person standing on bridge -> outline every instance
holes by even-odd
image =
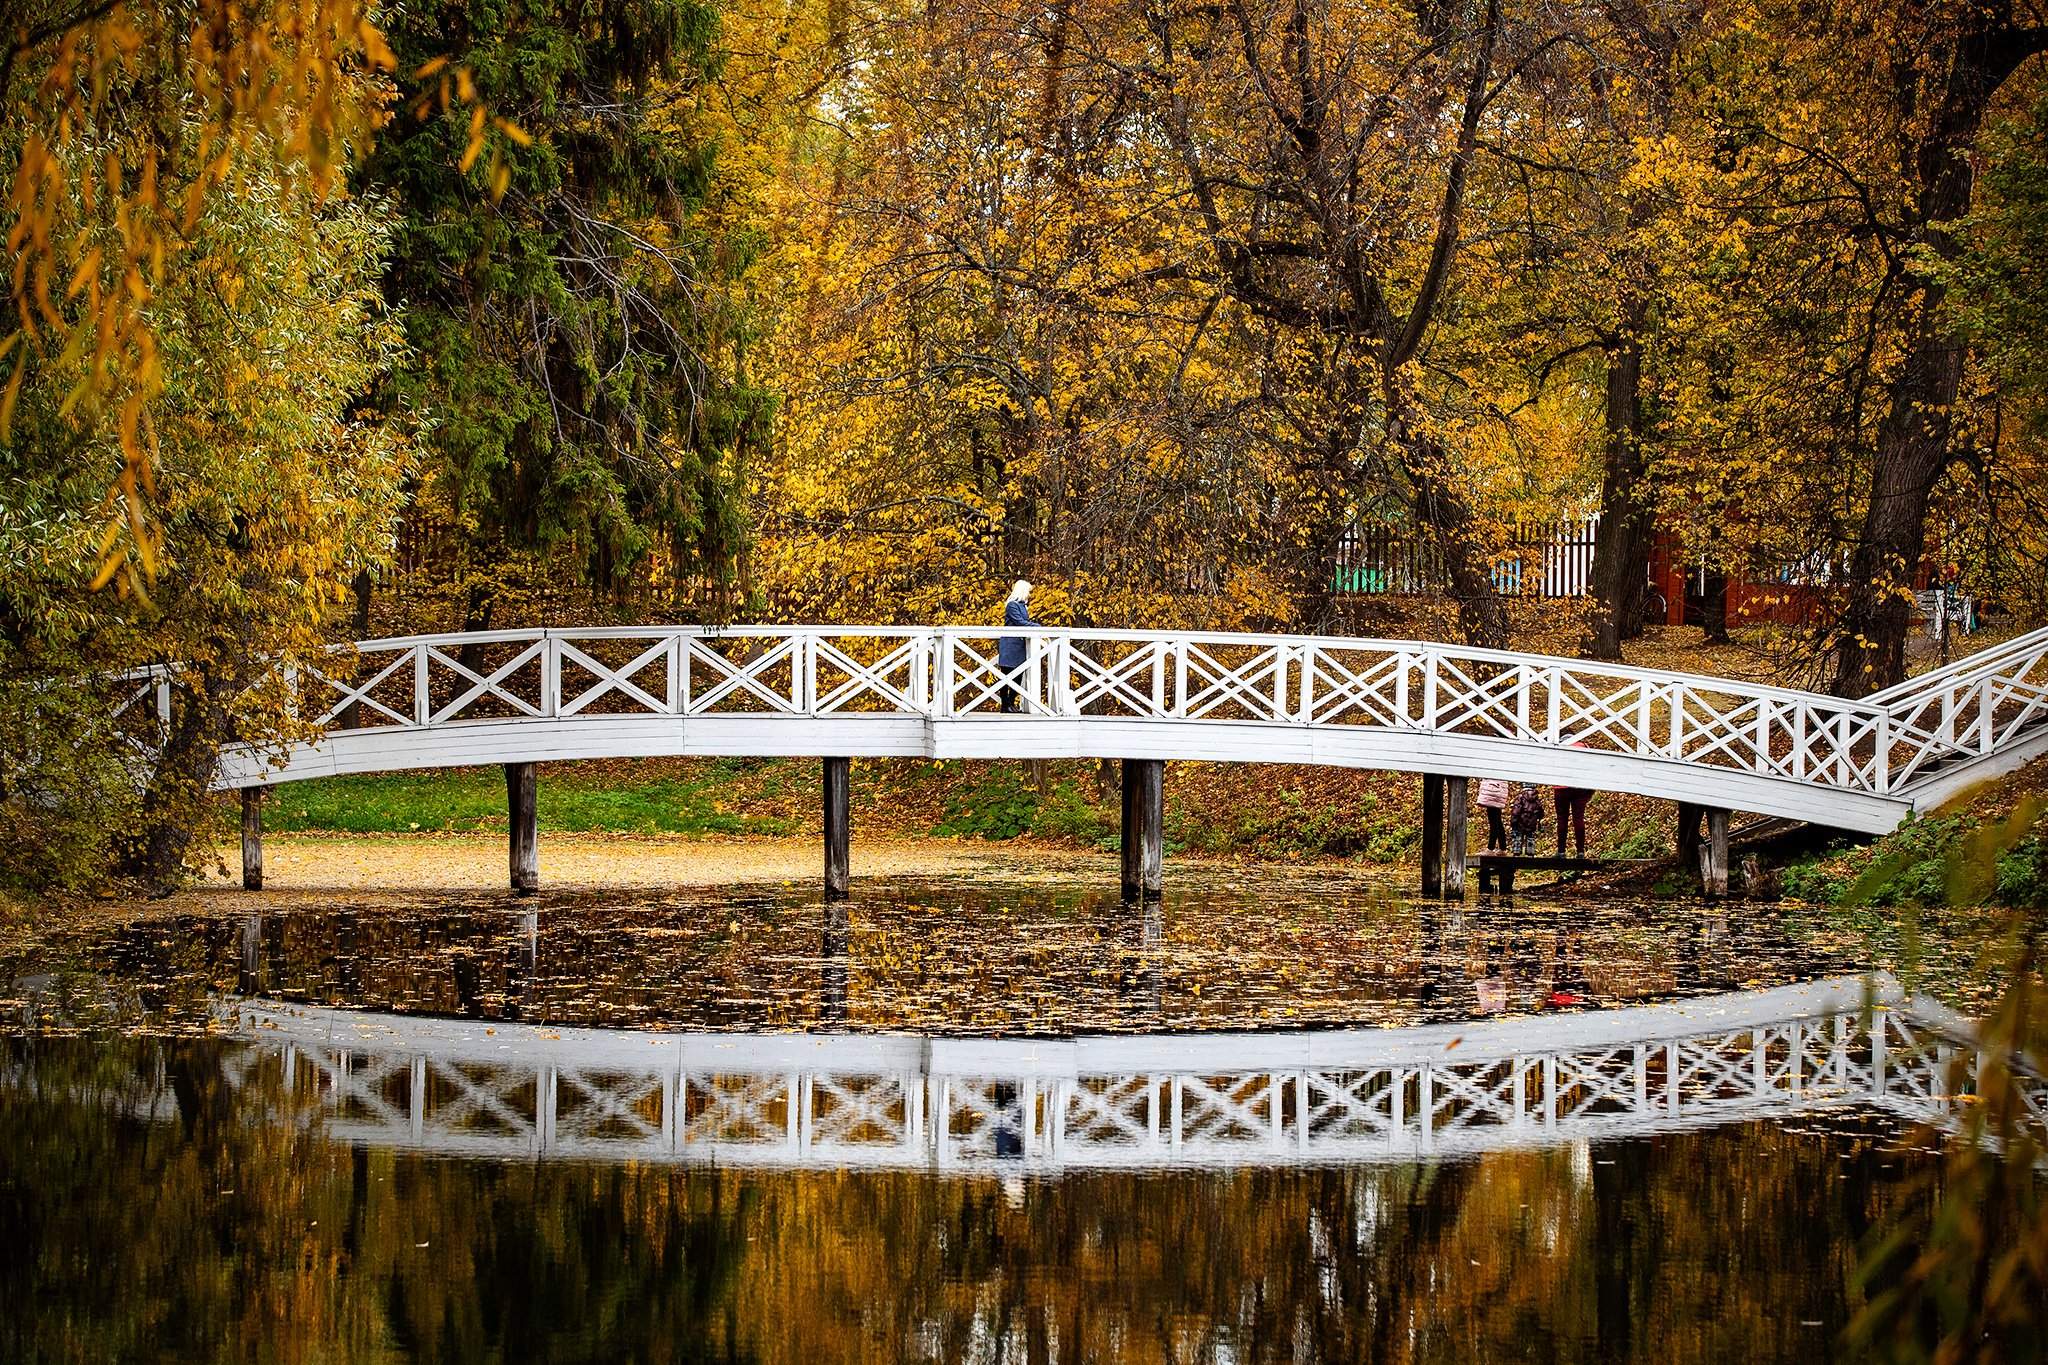
[[[1026,656],[1026,640],[1022,637],[1005,636],[998,639],[998,663],[1002,673],[1002,680],[999,691],[1001,713],[1010,714],[1019,711],[1018,674],[1024,664]],[[1020,578],[1013,585],[1004,607],[1004,625],[1014,627],[1030,627],[1038,625],[1029,615],[1028,600],[1033,585]]]

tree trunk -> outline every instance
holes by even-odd
[[[1389,445],[1399,458],[1409,482],[1417,523],[1429,534],[1443,554],[1451,594],[1456,603],[1461,634],[1466,644],[1482,648],[1503,648],[1509,643],[1509,623],[1505,607],[1494,586],[1491,563],[1472,512],[1452,480],[1453,461],[1436,442],[1415,432],[1393,376],[1388,376],[1386,391]]]
[[[1951,411],[1960,391],[1966,353],[1965,341],[1943,314],[1945,287],[1922,273],[1906,321],[1912,347],[1887,387],[1886,413],[1877,433],[1869,498],[1851,561],[1847,597],[1833,644],[1832,690],[1839,696],[1860,697],[1898,682],[1905,676],[1905,644],[1912,627],[1912,582],[1925,550],[1928,501],[1950,457]],[[1910,80],[1900,83],[1900,112],[1910,123],[1913,110],[1931,92],[1935,97],[1925,131],[1908,152],[1919,187],[1912,218],[1922,243],[1943,260],[1954,260],[1961,249],[1948,228],[1970,209],[1974,180],[1971,151],[1984,115],[1999,86],[2022,62],[2048,44],[2048,30],[2014,28],[2009,8],[1995,6],[1983,12],[1982,27],[1952,38],[1945,79],[1933,92]]]
[[[351,624],[351,632],[354,640],[360,642],[370,636],[370,615],[373,585],[372,577],[368,570],[361,570],[355,576],[352,583],[354,606]],[[351,702],[343,710],[339,718],[340,727],[346,729],[360,728],[362,702]]]
[[[216,769],[220,748],[227,738],[227,711],[221,700],[238,690],[239,683],[188,676],[184,681],[198,685],[177,687],[162,750],[144,791],[137,827],[122,849],[117,866],[121,874],[141,882],[152,895],[169,894],[183,879],[186,858],[197,834]]]
[[[1706,574],[1702,608],[1704,642],[1714,644],[1729,643],[1729,578],[1725,570],[1714,570]]]
[[[1591,586],[1597,605],[1587,657],[1620,662],[1622,642],[1641,636],[1650,520],[1643,498],[1647,462],[1643,446],[1643,418],[1640,393],[1642,362],[1640,333],[1647,312],[1642,300],[1634,297],[1627,307],[1623,331],[1607,348],[1605,451],[1600,520],[1596,534]]]
[[[495,604],[495,592],[488,584],[476,583],[469,588],[466,597],[464,618],[461,628],[464,632],[489,631]],[[457,659],[462,666],[473,671],[481,671],[481,647],[473,643],[465,643],[459,650]]]

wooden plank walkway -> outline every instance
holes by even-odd
[[[1472,858],[1477,870],[1479,891],[1485,892],[1497,883],[1501,893],[1511,892],[1514,888],[1516,873],[1523,871],[1540,871],[1586,873],[1645,866],[1661,861],[1657,859],[1595,859],[1591,858],[1481,853]]]

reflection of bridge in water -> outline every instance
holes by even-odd
[[[1975,1083],[1978,1055],[1967,1022],[1880,974],[1617,1010],[1410,1028],[1284,1033],[1102,1035],[1064,1039],[971,1039],[859,1034],[675,1034],[496,1024],[247,1002],[233,1006],[236,1034],[253,1042],[231,1064],[241,1085],[283,1085],[287,1113],[315,1113],[333,1140],[464,1156],[1051,1173],[1078,1168],[1367,1163],[1648,1134],[1858,1105],[1914,1121],[1948,1123]],[[2048,1116],[2048,1087],[2028,1081],[2034,1118]]]

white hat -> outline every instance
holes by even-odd
[[[1032,589],[1032,585],[1026,580],[1020,579],[1015,581],[1007,600],[1019,600],[1027,597]]]

